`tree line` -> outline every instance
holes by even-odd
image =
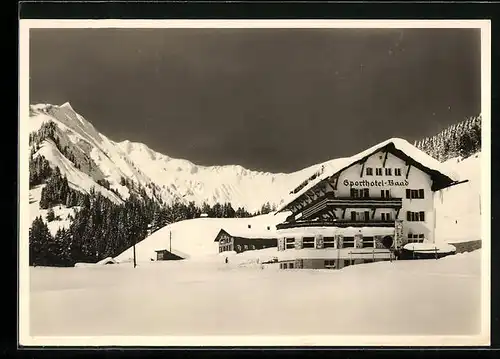
[[[467,118],[459,123],[450,126],[433,136],[425,138],[419,141],[415,142],[415,146],[424,152],[442,162],[455,157],[467,158],[481,150],[481,115]]]
[[[45,185],[42,189],[40,204],[40,208],[49,210],[46,219],[50,222],[57,219],[52,208],[59,205],[75,209],[75,214],[67,229],[60,228],[53,237],[47,225],[41,216],[34,220],[29,233],[30,265],[57,266],[72,266],[78,262],[89,262],[93,263],[108,257],[114,257],[142,240],[151,233],[171,223],[200,217],[205,212],[209,217],[222,218],[239,218],[250,217],[261,212],[271,211],[272,207],[267,202],[259,212],[253,214],[241,207],[234,209],[230,203],[210,205],[206,203],[198,207],[194,202],[184,203],[177,201],[171,204],[166,204],[147,195],[145,188],[136,183],[133,185],[127,182],[131,195],[120,204],[115,203],[94,189],[87,193],[80,192],[71,188],[66,178],[56,166],[44,181]],[[43,156],[38,156],[40,163],[45,163]]]

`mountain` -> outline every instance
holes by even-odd
[[[98,132],[91,123],[75,111],[68,102],[60,106],[45,104],[30,105],[28,122],[30,153],[29,163],[30,258],[34,263],[66,265],[81,261],[96,261],[123,253],[123,257],[129,256],[128,248],[137,242],[141,256],[150,260],[152,247],[165,242],[165,233],[175,232],[174,249],[190,256],[212,251],[213,232],[223,223],[238,226],[261,226],[267,230],[276,225],[279,216],[264,216],[249,218],[250,213],[262,209],[262,215],[272,210],[271,204],[278,206],[286,199],[302,190],[325,171],[333,170],[349,159],[341,158],[328,161],[289,174],[252,171],[237,165],[223,166],[200,166],[186,160],[172,158],[154,151],[143,144],[127,141],[115,142]],[[420,147],[427,152],[432,151],[447,159],[442,165],[470,182],[441,191],[436,201],[438,221],[436,231],[438,239],[447,242],[474,240],[480,238],[480,138],[476,135],[481,121],[476,119],[459,126],[457,131],[445,131],[440,135],[422,142]],[[204,234],[184,237],[187,228]],[[216,218],[198,218],[203,211]],[[460,156],[451,158],[446,149]]]
[[[117,203],[129,197],[130,182],[137,188],[144,188],[149,196],[160,199],[167,204],[176,201],[184,203],[193,202],[200,207],[204,202],[210,204],[230,202],[235,208],[240,206],[252,212],[258,211],[265,202],[277,205],[299,182],[315,173],[323,165],[328,166],[329,162],[312,166],[293,173],[270,173],[249,170],[238,165],[216,166],[200,166],[186,160],[173,158],[155,151],[144,144],[129,141],[115,142],[98,132],[91,123],[75,111],[69,103],[58,106],[49,104],[31,105],[29,122],[30,134],[30,145],[34,157],[43,156],[50,164],[52,168],[58,167],[63,175],[67,176],[70,187],[88,193],[92,187]]]

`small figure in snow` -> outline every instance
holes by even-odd
[[[225,262],[227,265],[228,261],[228,257],[225,257]]]

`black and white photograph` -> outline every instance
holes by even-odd
[[[490,344],[490,25],[489,21],[269,20],[102,20],[20,20],[19,217],[19,331],[21,345],[217,346],[272,345],[365,345],[481,346]]]

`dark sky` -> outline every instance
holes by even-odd
[[[277,172],[290,172],[325,160],[354,154],[390,137],[401,137],[411,141],[433,134],[448,125],[480,112],[480,31],[471,29],[117,29],[31,29],[30,54],[30,102],[60,104],[67,101],[102,133],[116,141],[129,140],[145,143],[154,150],[176,158],[184,158],[203,165],[239,164],[250,169]]]

